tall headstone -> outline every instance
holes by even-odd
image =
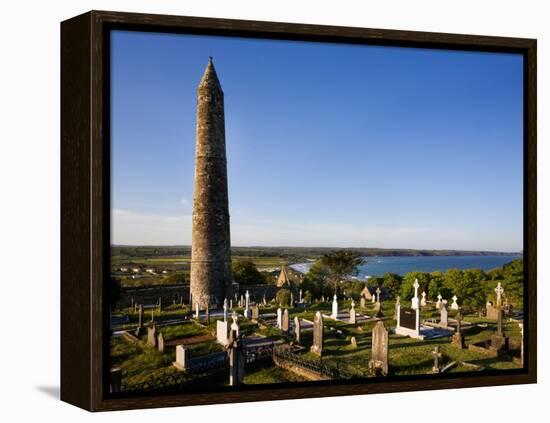
[[[439,325],[444,328],[447,328],[448,326],[448,312],[446,307],[445,304],[442,304],[440,310],[440,320]]]
[[[277,328],[282,329],[282,315],[283,313],[281,308],[279,307],[277,310]]]
[[[259,318],[259,306],[260,305],[256,304],[251,308],[252,316],[251,316],[253,320],[258,320]]]
[[[369,362],[369,367],[371,371],[377,374],[388,375],[389,341],[389,335],[387,330],[385,329],[383,321],[379,320],[374,327],[372,333],[371,359]]]
[[[451,344],[452,346],[457,348],[462,349],[465,347],[464,339],[462,333],[462,316],[460,312],[458,312],[456,316],[457,326],[455,332],[452,337],[451,340]]]
[[[245,353],[245,349],[240,336],[235,337],[233,331],[227,351],[229,359],[230,374],[229,383],[230,386],[238,386],[242,384],[244,378],[245,362],[246,358]]]
[[[440,293],[438,293],[436,305],[436,309],[439,309],[442,303],[442,297]]]
[[[352,299],[351,303],[351,307],[349,313],[349,323],[352,324],[356,324],[356,316],[355,303]]]
[[[418,289],[420,286],[418,282],[418,279],[415,279],[415,281],[413,285],[414,289],[414,296],[411,301],[411,308],[414,309],[418,309],[419,307]]]
[[[142,336],[144,331],[143,322],[143,313],[144,315],[143,309],[143,305],[141,304],[139,305],[138,318],[138,326],[135,333],[136,337],[138,337]]]
[[[495,350],[499,354],[508,350],[508,337],[506,337],[503,331],[503,321],[502,323],[503,316],[503,312],[502,308],[498,308],[497,323],[497,331],[491,337],[491,349]]]
[[[294,334],[296,343],[299,344],[301,343],[301,322],[299,317],[295,315],[294,320]]]
[[[195,319],[198,320],[200,319],[200,304],[201,303],[197,302],[195,304],[195,310],[196,308],[195,315]]]
[[[432,354],[434,358],[434,364],[432,368],[432,373],[440,373],[440,360],[442,356],[441,352],[440,354],[439,346],[436,346],[432,352]]]
[[[290,293],[290,305],[293,306],[294,306],[294,295],[292,291]]]
[[[196,138],[194,201],[192,219],[192,246],[190,283],[193,301],[204,307],[208,299],[214,304],[220,305],[231,290],[232,279],[231,274],[230,231],[228,204],[227,169],[226,158],[224,111],[224,95],[211,58],[198,86]]]
[[[501,284],[501,282],[498,282],[496,289],[495,287],[496,299],[496,307],[498,308],[502,307],[503,301],[502,302],[502,297],[504,293],[504,290]]]
[[[223,318],[224,322],[227,322],[227,317],[228,305],[227,298],[224,299],[223,308]]]
[[[156,347],[157,345],[157,340],[156,325],[154,324],[150,327],[148,327],[147,336],[147,345],[151,347]]]
[[[459,308],[459,306],[457,302],[458,298],[455,294],[452,298],[453,301],[450,307],[453,310],[458,310]]]
[[[285,309],[282,315],[281,328],[282,332],[287,333],[289,332],[289,316],[288,309],[285,308]]]
[[[157,348],[159,352],[163,353],[164,351],[164,337],[162,333],[162,332],[158,334],[157,339]]]
[[[396,319],[398,318],[400,303],[400,296],[397,296],[396,298],[396,302],[394,308],[394,319]]]
[[[318,311],[315,315],[314,319],[313,334],[313,344],[311,350],[314,354],[322,355],[324,344],[324,324],[322,314]]]
[[[421,307],[425,307],[427,304],[426,296],[426,292],[424,290],[421,294],[421,299],[420,303]]]
[[[250,297],[249,292],[247,289],[245,296],[245,304],[244,317],[246,318],[250,318],[249,300]]]
[[[299,303],[301,304],[303,302],[302,293],[302,289],[300,289],[299,292]]]
[[[420,308],[415,309],[411,308],[403,307],[399,305],[398,308],[397,323],[395,333],[401,335],[409,336],[416,339],[424,339],[424,335],[420,334]]]
[[[381,302],[381,291],[379,287],[377,287],[376,292],[376,302],[379,303]]]
[[[334,294],[332,305],[332,312],[331,316],[333,319],[337,319],[338,313],[338,305],[337,296],[338,295]]]

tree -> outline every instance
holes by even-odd
[[[358,266],[364,263],[364,261],[358,252],[345,250],[339,250],[323,255],[320,262],[329,269],[330,274],[329,279],[334,288],[334,292],[337,293],[338,289],[338,285],[340,281],[350,276],[356,276],[358,272]]]
[[[450,298],[452,295],[448,289],[444,286],[445,279],[445,275],[439,271],[435,271],[430,273],[430,281],[428,285],[428,298],[433,299],[437,298],[440,293],[443,298]]]
[[[281,307],[290,306],[291,294],[289,289],[284,288],[282,289],[281,289],[277,292],[276,297],[278,303]]]
[[[418,292],[419,298],[422,291],[426,291],[427,293],[428,289],[430,280],[430,274],[425,272],[415,271],[411,271],[413,272],[408,272],[404,275],[400,290],[401,295],[402,299],[410,300],[414,295],[414,284],[416,279],[418,279],[419,287]]]
[[[304,290],[308,290],[314,298],[319,298],[324,295],[329,295],[330,293],[327,288],[329,283],[330,274],[330,270],[319,260],[314,263],[307,273],[306,273],[302,282],[301,287]]]
[[[181,272],[176,272],[171,274],[165,278],[165,283],[170,284],[184,284],[188,282],[188,277],[185,273]]]
[[[399,293],[402,281],[402,277],[397,274],[386,272],[382,280],[382,285],[386,290],[390,298],[396,298]]]
[[[464,271],[457,269],[449,269],[445,274],[445,287],[450,291],[450,295],[456,295],[459,299],[459,304],[463,307],[476,309],[480,309],[485,304],[487,292],[487,285],[485,282],[487,278],[486,273],[479,269],[469,269]]]
[[[514,302],[523,305],[523,299],[524,281],[523,272],[523,259],[517,259],[503,266],[503,278],[502,285],[504,289],[504,295],[510,302]]]
[[[244,285],[266,284],[265,276],[259,271],[254,263],[250,261],[237,261],[232,263],[232,272],[233,278],[239,285]]]

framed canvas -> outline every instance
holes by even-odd
[[[89,12],[61,23],[61,400],[94,411],[536,383],[536,40],[511,38],[96,11]]]

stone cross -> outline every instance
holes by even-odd
[[[436,305],[436,308],[439,309],[441,305],[441,303],[442,297],[440,293],[438,293]]]
[[[223,308],[223,320],[226,321],[227,321],[227,315],[228,305],[227,298],[224,299]]]
[[[455,294],[452,298],[453,301],[451,305],[451,309],[456,310],[460,309],[459,308],[459,306],[457,302],[458,297]]]
[[[424,307],[427,305],[426,297],[426,293],[424,290],[421,295],[421,300],[420,304],[423,308]]]
[[[420,308],[419,307],[418,289],[420,286],[418,282],[418,279],[415,279],[415,281],[413,285],[414,289],[414,296],[412,299],[411,304],[411,308],[416,309]]]
[[[461,326],[462,316],[460,312],[461,311],[459,311],[456,316],[457,325],[456,330],[451,339],[451,345],[453,346],[461,349],[465,347],[464,343],[464,339],[461,332]]]
[[[379,287],[377,287],[376,292],[376,302],[380,303],[381,295],[381,291]]]
[[[432,352],[432,354],[434,357],[434,364],[432,370],[433,373],[440,373],[440,359],[442,356],[441,352],[440,354],[439,346],[436,346]]]
[[[495,287],[495,292],[497,296],[496,305],[496,307],[501,307],[502,303],[502,295],[504,292],[504,290],[501,285],[501,282],[498,282],[498,284],[496,288]]]
[[[338,295],[334,294],[332,306],[332,312],[331,316],[333,319],[337,319],[338,313],[338,305],[337,296]]]
[[[322,314],[318,311],[317,311],[314,318],[313,337],[313,344],[311,348],[312,352],[321,356],[323,351],[324,343],[324,326]]]
[[[301,325],[300,318],[297,316],[295,316],[294,319],[294,330],[295,340],[297,344],[300,344],[301,342]]]
[[[234,311],[233,310],[232,317],[232,323],[230,329],[232,336],[239,337],[240,335],[240,327],[238,323],[238,316],[236,312]]]

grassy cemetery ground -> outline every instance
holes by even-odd
[[[215,340],[216,320],[212,317],[208,325],[190,320],[176,324],[162,325],[176,319],[182,319],[190,311],[185,307],[171,305],[161,312],[155,311],[154,319],[165,339],[165,349],[163,353],[147,345],[147,335],[142,336],[136,343],[123,336],[111,337],[111,348],[112,366],[120,366],[123,372],[123,384],[127,386],[137,385],[153,378],[179,373],[172,363],[175,359],[175,344],[185,344],[192,358],[223,350]],[[508,355],[491,358],[483,354],[453,347],[450,343],[450,337],[427,340],[419,340],[391,333],[396,324],[393,318],[394,302],[382,302],[383,319],[385,327],[390,330],[389,345],[389,366],[391,375],[429,374],[433,365],[432,351],[437,345],[442,353],[441,368],[454,360],[459,363],[448,372],[509,369],[521,367]],[[368,363],[371,356],[371,335],[375,320],[355,325],[324,318],[325,336],[323,362],[344,372],[351,377],[371,377],[368,370]],[[247,368],[244,380],[244,384],[264,384],[284,382],[298,382],[306,379],[300,376],[269,363]],[[496,322],[466,314],[462,331],[466,345],[489,340],[496,329]],[[241,317],[239,321],[241,333],[246,336],[254,334],[290,344],[295,341],[291,335],[285,335],[272,324],[257,323]],[[312,305],[306,310],[299,308],[289,308],[290,322],[295,316],[312,321],[317,310],[327,315],[331,314],[330,303]],[[297,351],[305,360],[319,360],[318,356],[311,352],[312,331],[302,330],[302,348]],[[522,340],[518,323],[505,321],[503,327],[505,333],[516,346]],[[114,329],[134,328],[139,318],[133,310],[129,309],[113,314],[114,319],[128,316],[129,321]],[[227,383],[227,377],[214,376],[201,380],[200,384],[223,385]],[[439,314],[432,305],[422,310],[422,319],[438,319]],[[261,308],[261,314],[276,313],[276,305]],[[359,313],[373,316],[372,305],[368,304],[366,310],[356,308]],[[348,310],[351,304],[346,301],[339,301],[340,311]],[[150,310],[144,312],[144,325],[150,321]],[[351,336],[356,338],[357,348],[351,345]],[[455,312],[449,311],[449,316],[452,320]],[[243,309],[235,308],[238,313]],[[470,367],[468,363],[479,367]]]

